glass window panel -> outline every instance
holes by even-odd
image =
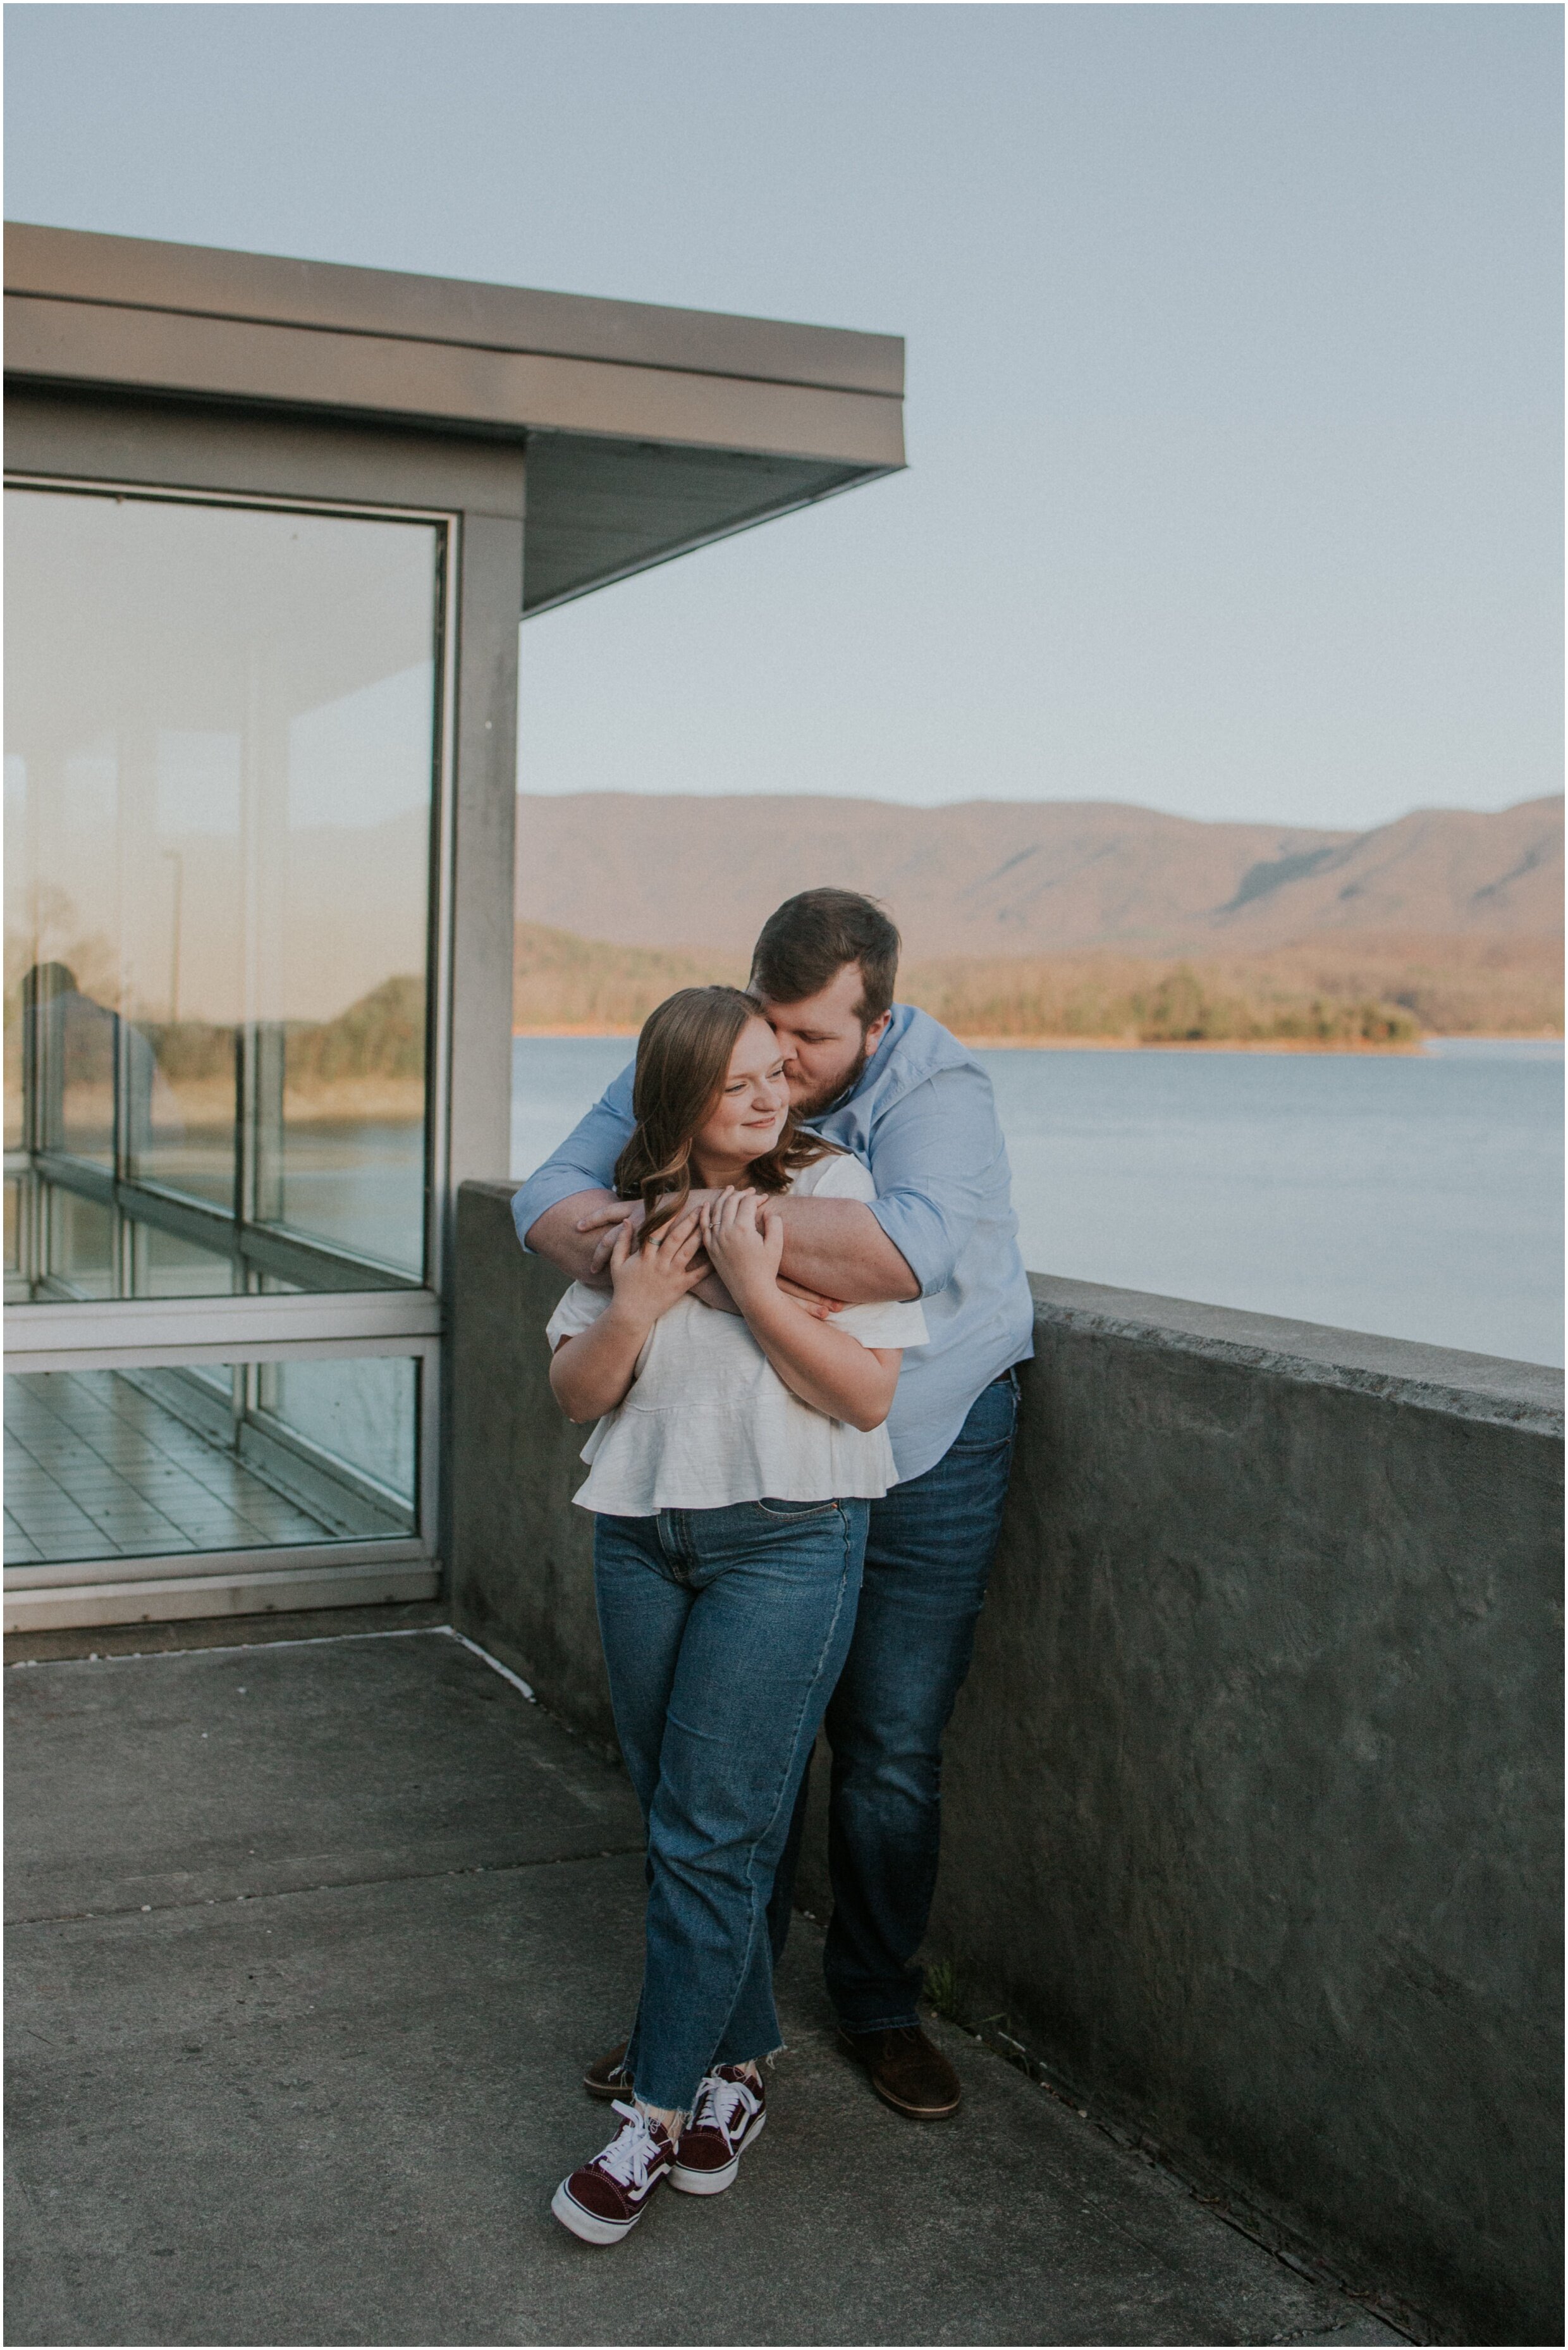
[[[125,1124],[127,1170],[135,1181],[157,1185],[234,1212],[235,1199],[237,1036],[234,1029],[206,1022],[189,1021],[173,1024],[127,1023],[122,1085],[128,1105]]]
[[[416,1532],[415,1463],[420,1399],[419,1364],[409,1358],[372,1358],[270,1366],[238,1364],[215,1368],[11,1374],[5,1379],[5,1565],[11,1568],[407,1537]]]
[[[359,1118],[301,1118],[287,1130],[286,1159],[278,1175],[276,1223],[283,1228],[356,1249],[385,1263],[403,1266],[421,1263],[424,1193],[420,1133],[389,1099],[379,1118],[372,1100]]]
[[[6,1020],[8,1148],[38,1161],[64,1158],[117,1179],[117,1214],[139,1222],[139,1193],[152,1189],[217,1207],[248,1231],[300,1235],[299,1284],[321,1290],[364,1286],[363,1258],[413,1283],[423,1275],[426,1172],[425,1004],[443,533],[432,524],[20,488],[7,491]],[[117,1253],[136,1267],[137,1294],[189,1294],[189,1264],[158,1245]],[[18,1269],[36,1295],[48,1269],[36,1261]]]
[[[113,1163],[117,1024],[111,1014],[78,990],[63,989],[57,1008],[59,1029],[58,1106],[57,1131],[49,1139],[67,1154],[109,1169]]]
[[[12,1155],[26,1146],[23,1118],[22,1024],[20,980],[23,969],[24,941],[11,936],[13,897],[9,889],[5,895],[6,931],[4,1002],[4,1144],[8,1179],[18,1171],[11,1165]],[[20,756],[6,754],[4,761],[5,847],[8,855],[16,840],[26,837],[26,766]]]
[[[51,1295],[95,1300],[108,1299],[115,1295],[115,1220],[112,1210],[59,1186],[45,1185],[42,1191],[48,1222],[48,1265]]]
[[[131,1295],[147,1298],[196,1297],[234,1295],[239,1285],[234,1258],[146,1222],[134,1222],[131,1235],[132,1274]]]
[[[416,1461],[409,1383],[416,1366],[402,1357],[380,1357],[351,1360],[338,1358],[288,1360],[261,1367],[260,1402],[269,1422],[308,1441],[330,1460],[370,1483],[380,1493],[411,1510],[415,1497]]]

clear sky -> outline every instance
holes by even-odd
[[[1492,807],[1561,787],[1562,13],[1555,5],[10,5],[7,11],[6,213],[36,222],[904,333],[911,471],[596,595],[524,629],[524,788],[816,791],[932,803],[970,797],[1127,799],[1189,815],[1364,827],[1426,804]]]

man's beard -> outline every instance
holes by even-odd
[[[811,1094],[791,1101],[792,1112],[798,1121],[808,1122],[821,1118],[852,1091],[864,1071],[869,1057],[863,1030],[861,1046],[857,1056],[846,1073],[826,1087],[820,1087]]]

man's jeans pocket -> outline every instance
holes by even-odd
[[[947,1457],[957,1462],[971,1462],[1011,1447],[1014,1440],[1020,1406],[1020,1395],[1015,1373],[1011,1372],[986,1388],[972,1407]]]

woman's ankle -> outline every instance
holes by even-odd
[[[657,2124],[670,2139],[678,2139],[689,2118],[684,2110],[659,2108],[650,2105],[638,2096],[634,2101],[637,2109],[646,2119]]]

